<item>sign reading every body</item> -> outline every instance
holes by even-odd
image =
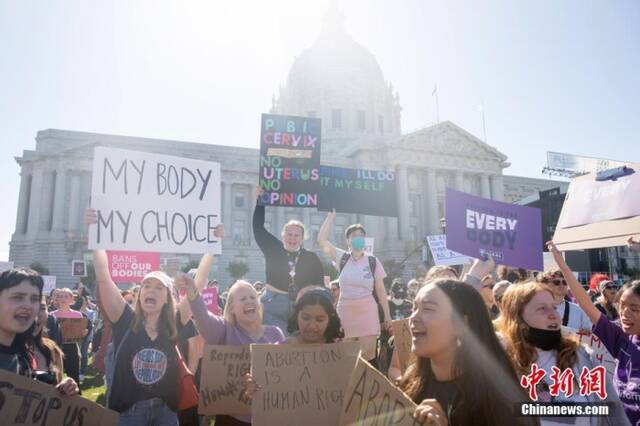
[[[318,207],[318,192],[321,145],[321,120],[316,118],[287,116],[263,114],[261,122],[261,141],[259,179],[260,186],[264,191],[261,201],[266,205],[300,207]]]

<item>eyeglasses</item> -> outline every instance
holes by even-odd
[[[551,281],[555,286],[561,286],[559,285],[567,286],[567,282],[563,279],[555,279]]]

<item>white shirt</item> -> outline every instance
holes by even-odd
[[[592,324],[589,318],[585,312],[577,305],[570,302],[566,302],[569,307],[569,318],[566,327],[571,328],[575,330],[585,329],[590,332],[592,328]],[[560,316],[561,320],[564,318],[565,300],[558,305],[556,305],[556,309]]]

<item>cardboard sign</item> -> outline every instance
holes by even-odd
[[[427,240],[430,251],[434,260],[434,265],[445,265],[449,266],[466,264],[473,260],[473,258],[464,255],[448,249],[446,242],[446,235],[442,234],[438,235],[427,236]]]
[[[489,255],[499,264],[534,270],[541,270],[543,266],[542,251],[543,250],[540,209],[516,205],[486,199],[446,188],[446,200],[447,248],[472,257],[479,258]]]
[[[43,290],[43,295],[48,296],[50,295],[52,291],[56,288],[56,276],[44,275],[42,277],[44,283]]]
[[[2,425],[43,426],[78,425],[105,426],[116,426],[119,416],[117,412],[110,410],[79,396],[62,396],[55,387],[24,377],[0,369],[0,416]]]
[[[220,315],[221,311],[218,302],[218,293],[217,288],[213,287],[204,289],[201,293],[201,295],[209,312],[213,313],[215,315]]]
[[[394,217],[398,216],[395,175],[395,171],[380,171],[324,166],[320,167],[319,211],[330,211],[334,209],[341,213],[351,213]]]
[[[393,334],[395,351],[396,351],[400,365],[401,371],[404,372],[409,364],[412,360],[413,354],[411,350],[412,344],[412,336],[409,323],[409,319],[404,319],[402,320],[396,320],[392,321]]]
[[[253,396],[252,411],[252,425],[257,426],[269,426],[273,425],[286,426],[324,426],[337,424],[347,384],[359,353],[359,344],[355,342],[344,343],[309,345],[251,345],[251,356],[252,374],[256,382],[261,386],[261,390]]]
[[[97,212],[99,222],[89,228],[89,249],[129,250],[151,252],[190,253],[206,253],[221,254],[221,242],[214,234],[214,229],[220,222],[220,167],[219,163],[151,153],[101,147],[96,147],[94,153],[91,205]]]
[[[86,272],[86,263],[83,261],[79,260],[76,260],[72,261],[72,276],[75,277],[86,277],[87,273]]]
[[[580,344],[585,347],[591,358],[594,363],[605,367],[609,379],[613,380],[617,364],[617,360],[610,354],[604,345],[597,336],[592,333],[588,335],[580,334],[575,330],[568,327],[562,326],[561,328],[563,336],[572,337]]]
[[[640,203],[638,198],[630,195],[640,193],[640,164],[628,164],[635,172],[626,176],[619,177],[615,180],[595,181],[596,174],[592,173],[575,178],[570,183],[555,232],[553,238],[560,251],[564,251],[620,246],[626,245],[627,239],[631,236],[636,236],[640,229]]]
[[[339,422],[339,426],[368,425],[366,426],[381,425],[415,426],[420,424],[412,418],[416,405],[412,400],[365,360],[359,357],[345,393],[344,402]]]
[[[259,185],[264,191],[262,201],[265,205],[299,207],[318,207],[319,172],[321,147],[321,119],[315,118],[262,114],[261,123],[261,142],[259,176]]]
[[[107,251],[108,262],[110,275],[114,282],[119,283],[137,283],[141,282],[145,275],[152,271],[160,269],[160,253],[144,252],[122,251]]]
[[[84,332],[87,328],[88,319],[84,317],[82,318],[59,318],[58,320],[63,339],[63,343],[79,343],[83,341],[85,337]]]
[[[12,261],[0,261],[0,273],[12,269],[14,266],[14,262]]]
[[[204,415],[226,414],[231,415],[251,415],[251,400],[246,398],[244,392],[246,388],[245,375],[250,372],[250,346],[206,345],[203,352],[198,413]]]

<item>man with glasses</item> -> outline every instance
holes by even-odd
[[[591,334],[592,324],[585,312],[576,304],[569,302],[566,297],[568,292],[568,285],[559,269],[546,271],[540,278],[540,282],[548,288],[552,292],[558,313],[562,319],[562,325],[569,328],[573,329],[582,334]]]

